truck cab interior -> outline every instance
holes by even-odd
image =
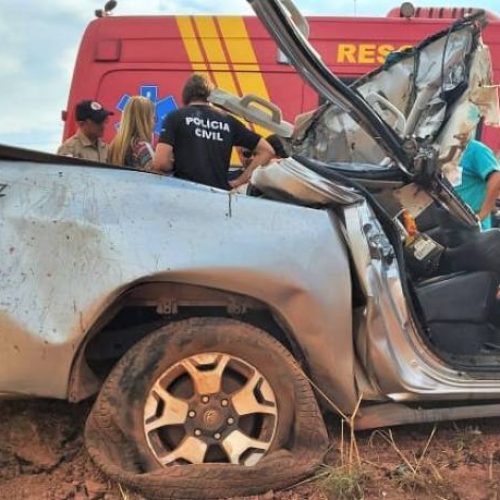
[[[425,256],[419,261],[405,244],[405,232],[401,228],[401,219],[394,212],[393,204],[385,205],[386,193],[381,196],[381,190],[373,187],[373,180],[365,184],[358,178],[350,179],[343,174],[343,164],[338,171],[335,164],[326,164],[302,157],[294,157],[258,170],[253,177],[254,195],[333,211],[344,225],[343,208],[366,200],[376,213],[395,251],[401,273],[402,285],[409,304],[413,304],[413,313],[418,318],[422,339],[439,357],[454,367],[469,372],[492,373],[500,368],[500,251],[500,231],[496,229],[482,233],[473,228],[467,228],[454,222],[446,213],[439,216],[450,219],[440,235],[434,230],[429,231],[433,242],[438,242],[437,251],[427,251],[425,246],[427,242],[421,243],[420,251]],[[363,305],[363,298],[353,296],[353,303]],[[424,224],[419,228],[420,234],[427,235]],[[354,283],[355,293],[361,293]],[[444,211],[433,207],[438,212]]]
[[[454,22],[449,28],[428,38],[413,48],[391,54],[383,66],[347,86],[328,70],[287,13],[287,2],[251,0],[252,6],[296,69],[324,99],[325,103],[302,120],[295,129],[292,140],[293,160],[284,160],[282,164],[288,171],[288,176],[282,172],[256,172],[251,181],[268,196],[309,204],[328,205],[323,198],[330,196],[330,207],[342,218],[342,207],[356,202],[356,195],[362,195],[376,214],[396,253],[406,297],[413,306],[413,316],[418,317],[422,338],[443,360],[468,372],[499,370],[500,362],[500,230],[480,232],[476,217],[455,193],[445,175],[447,168],[458,167],[458,160],[452,167],[442,160],[455,142],[454,138],[461,123],[470,118],[476,108],[489,123],[498,123],[498,95],[491,91],[491,63],[488,49],[481,41],[481,27],[486,20],[480,14]],[[402,210],[409,211],[416,221],[419,236],[415,244],[409,244],[401,219]],[[301,170],[301,166],[320,177],[320,182]]]

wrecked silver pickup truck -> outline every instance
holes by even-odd
[[[88,453],[108,475],[151,498],[214,498],[252,494],[287,486],[311,473],[326,451],[327,437],[321,410],[334,410],[359,429],[416,422],[500,415],[500,334],[498,257],[489,250],[499,231],[480,234],[474,214],[457,198],[442,172],[453,167],[442,163],[462,122],[476,108],[492,122],[498,102],[492,93],[489,54],[480,37],[480,14],[458,22],[412,49],[392,55],[384,66],[348,87],[331,74],[296,27],[297,12],[289,0],[249,0],[258,15],[300,73],[326,99],[326,105],[300,120],[292,145],[295,155],[254,172],[252,195],[236,195],[168,177],[6,147],[0,149],[0,360],[0,393],[5,396],[48,397],[77,401],[99,394],[85,428]],[[459,227],[464,240],[454,245],[438,244],[440,228],[418,222],[433,207]],[[476,262],[459,270],[442,263],[475,241]],[[403,208],[417,219],[421,234],[413,239],[399,220]]]

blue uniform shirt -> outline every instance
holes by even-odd
[[[487,180],[491,172],[500,171],[500,167],[494,154],[490,148],[480,142],[475,140],[471,140],[464,151],[460,160],[461,178],[455,187],[456,190],[461,197],[472,209],[477,214],[480,210],[485,200],[487,189]],[[489,216],[482,221],[482,229],[491,229],[491,216]]]

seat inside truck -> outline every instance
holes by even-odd
[[[500,302],[498,296],[498,292],[500,280],[496,273],[485,271],[461,273],[437,277],[419,283],[416,287],[417,294],[426,322],[431,342],[442,351],[452,354],[461,355],[475,355],[485,353],[500,352],[500,327],[499,314]]]

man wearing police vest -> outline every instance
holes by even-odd
[[[184,107],[167,115],[164,121],[154,160],[154,170],[166,172],[172,171],[176,177],[227,190],[237,187],[248,182],[254,169],[259,166],[267,164],[274,154],[272,146],[263,138],[247,128],[234,117],[212,106],[207,100],[213,87],[203,75],[195,74],[185,84],[182,95]],[[228,181],[227,177],[233,145],[256,151],[255,156],[250,164],[239,177],[232,181]]]

